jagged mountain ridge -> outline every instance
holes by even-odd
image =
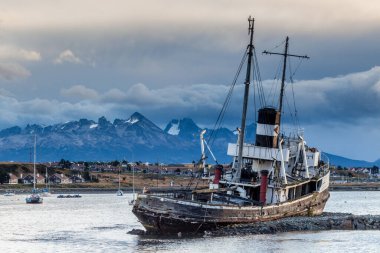
[[[153,162],[157,161],[168,162],[190,162],[200,158],[199,138],[200,128],[190,119],[185,119],[184,130],[177,136],[167,133],[141,114],[137,112],[130,116],[129,120],[115,119],[112,124],[104,117],[99,118],[97,122],[85,119],[47,126],[43,126],[36,124],[28,125],[24,128],[17,126],[5,129],[0,131],[0,160],[9,161],[30,161],[35,133],[37,137],[37,161],[56,161],[62,158],[69,160],[86,160],[90,161],[124,159],[147,161]],[[232,139],[233,133],[226,128],[217,132],[225,131],[229,137],[219,136],[220,140]],[[223,144],[223,148],[218,148],[225,154],[227,148]]]
[[[77,161],[107,161],[119,159],[137,160],[155,162],[178,163],[198,161],[200,157],[200,147],[199,134],[202,129],[190,118],[177,119],[171,120],[163,130],[138,112],[134,112],[127,120],[115,119],[112,123],[104,117],[99,118],[97,122],[92,120],[84,119],[46,126],[36,124],[28,125],[24,128],[17,126],[11,127],[0,131],[0,160],[7,161],[31,161],[34,138],[35,133],[37,137],[37,161],[56,161],[62,159]],[[209,141],[218,162],[230,162],[231,158],[226,155],[227,146],[228,142],[236,142],[237,137],[234,131],[222,127],[213,133],[215,137],[211,142],[209,138],[212,130],[206,129],[205,139]],[[328,155],[332,164],[344,166],[370,166],[380,164],[380,160],[372,163],[364,161],[359,161],[329,154]],[[253,141],[256,128],[256,124],[249,124],[247,128],[246,140]]]

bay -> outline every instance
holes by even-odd
[[[0,252],[192,252],[325,252],[345,252],[349,251],[366,252],[380,252],[380,231],[329,231],[280,233],[272,235],[257,235],[207,238],[183,238],[177,239],[149,238],[126,234],[133,229],[143,229],[131,211],[132,207],[127,203],[133,196],[129,194],[119,198],[116,194],[83,194],[81,199],[59,199],[55,196],[44,198],[43,205],[25,205],[25,195],[18,195],[10,197],[0,196]],[[347,212],[355,214],[380,214],[380,192],[373,191],[363,192],[353,192],[331,192],[331,196],[324,211],[331,212]]]

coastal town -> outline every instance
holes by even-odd
[[[136,180],[136,188],[149,187],[159,187],[182,186],[186,185],[194,178],[199,179],[202,175],[202,169],[193,161],[192,163],[176,164],[153,163],[137,161],[131,162],[127,161],[93,162],[76,162],[62,159],[58,162],[45,162],[36,164],[36,185],[42,185],[49,184],[52,188],[65,186],[67,187],[85,187],[113,188],[118,184],[119,174],[122,186],[127,188],[132,186],[133,174]],[[346,185],[376,186],[380,190],[380,175],[379,167],[375,166],[367,168],[363,167],[351,167],[331,166],[330,185],[334,190]],[[33,163],[6,162],[0,163],[0,184],[4,189],[13,187],[17,188],[33,184]],[[231,169],[230,163],[223,166],[226,171]],[[212,166],[208,165],[211,170]]]
[[[123,187],[131,187],[134,180],[137,188],[144,187],[162,187],[175,186],[180,187],[188,184],[189,179],[194,178],[200,178],[201,172],[195,163],[183,164],[169,164],[141,162],[116,161],[108,162],[71,162],[63,159],[59,162],[40,163],[36,164],[36,184],[41,186],[48,185],[52,188],[72,187],[87,188],[85,187],[98,188],[114,188],[119,181]],[[33,163],[20,163],[8,162],[0,164],[0,185],[7,189],[12,188],[23,188],[33,184],[34,179],[33,174]]]

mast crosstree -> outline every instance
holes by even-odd
[[[311,58],[306,55],[302,56],[302,55],[289,54],[288,51],[289,42],[289,38],[287,35],[286,40],[284,53],[279,53],[266,51],[263,51],[264,54],[275,55],[279,55],[283,56],[284,61],[283,66],[281,84],[281,88],[279,102],[279,106],[278,110],[280,114],[279,116],[280,118],[279,122],[281,122],[282,109],[283,105],[283,100],[285,83],[286,75],[286,71],[287,57],[294,57],[307,59]]]

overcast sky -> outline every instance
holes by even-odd
[[[328,152],[356,159],[375,160],[380,158],[380,62],[380,2],[373,0],[326,0],[314,1],[294,0],[274,1],[245,0],[235,1],[194,0],[190,1],[166,0],[141,0],[137,1],[121,0],[54,0],[3,0],[0,9],[0,129],[16,125],[24,126],[29,123],[52,124],[83,118],[96,120],[103,115],[111,121],[116,118],[127,119],[133,112],[138,111],[162,127],[173,118],[191,117],[199,126],[210,126],[214,123],[248,42],[247,19],[250,14],[255,18],[255,31],[254,38],[264,89],[268,93],[277,82],[273,81],[280,63],[280,57],[261,55],[262,50],[283,51],[283,42],[286,36],[290,36],[290,53],[308,55],[311,59],[300,64],[298,69],[299,60],[292,58],[291,69],[296,71],[293,85],[299,118],[309,144]],[[238,84],[225,125],[232,128],[239,125],[242,85]],[[292,99],[291,85],[287,85],[287,101]]]

